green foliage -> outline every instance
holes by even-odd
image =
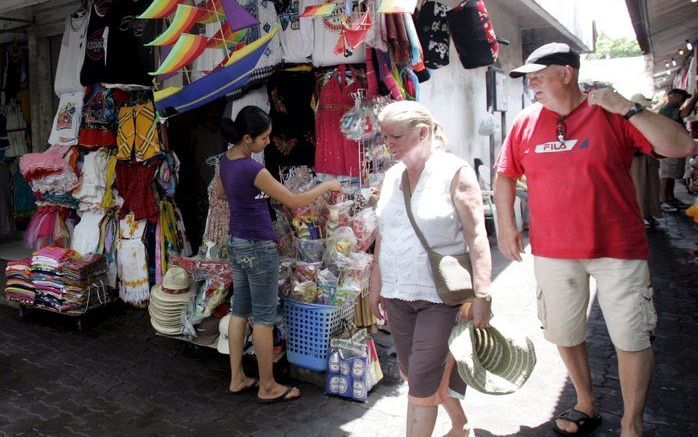
[[[603,32],[600,32],[597,38],[596,45],[596,52],[587,54],[585,58],[591,60],[617,58],[640,56],[642,53],[636,39],[630,38],[611,38]]]

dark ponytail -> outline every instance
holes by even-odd
[[[260,108],[255,106],[245,106],[238,114],[235,121],[224,117],[221,123],[221,130],[224,137],[229,144],[237,144],[245,135],[249,135],[253,139],[264,133],[271,125],[271,119],[267,113]]]

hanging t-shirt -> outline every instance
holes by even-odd
[[[530,213],[530,238],[533,255],[565,259],[590,259],[604,257],[624,259],[648,259],[648,246],[641,215],[635,197],[635,189],[629,172],[634,151],[638,150],[648,155],[652,155],[652,145],[632,124],[621,116],[610,113],[597,106],[589,106],[585,100],[565,118],[566,133],[564,144],[556,136],[558,115],[537,103],[524,109],[517,118],[503,145],[495,167],[498,172],[515,180],[525,174],[528,187]]]
[[[343,53],[335,54],[334,49],[340,37],[340,31],[341,27],[340,18],[344,12],[342,7],[337,7],[333,13],[329,16],[321,18],[304,18],[301,20],[312,20],[314,28],[314,38],[312,58],[313,65],[317,67],[326,66],[333,66],[341,64],[347,64],[364,63],[366,59],[364,43],[353,49],[352,54],[346,58]],[[307,0],[305,6],[314,5],[324,3],[322,0]]]
[[[104,81],[105,71],[105,51],[106,51],[109,29],[109,14],[112,0],[95,0],[91,9],[89,16],[89,22],[87,28],[84,60],[82,66],[80,77],[81,84],[85,86]]]
[[[313,140],[315,136],[315,114],[311,106],[311,102],[315,88],[315,74],[311,72],[292,72],[291,71],[277,71],[268,81],[268,90],[271,107],[269,114],[272,119],[272,129],[270,143],[264,150],[266,168],[271,172],[274,177],[279,178],[279,167],[306,165],[310,167],[314,166],[315,146]]]
[[[107,42],[106,71],[104,82],[110,84],[152,86],[152,77],[147,74],[155,70],[154,61],[154,47],[144,46],[156,37],[156,20],[144,20],[136,18],[150,5],[150,0],[122,0],[112,3],[110,18],[110,30]]]
[[[59,97],[64,93],[81,91],[83,87],[80,81],[80,75],[85,55],[86,37],[89,18],[89,11],[85,9],[81,8],[67,17],[56,71],[56,75],[54,85],[54,91]]]
[[[78,143],[78,136],[80,125],[84,94],[83,90],[72,93],[66,93],[61,95],[57,112],[55,116],[51,133],[48,142],[52,145],[74,145]]]
[[[229,101],[224,112],[224,116],[233,120],[237,117],[238,113],[246,106],[254,106],[258,107],[267,113],[269,113],[270,105],[267,91],[265,86],[260,86],[260,87],[249,91],[239,99]],[[262,152],[252,153],[252,158],[256,161],[263,165],[265,164],[265,155],[263,150]]]
[[[311,61],[313,45],[313,27],[312,20],[307,18],[301,19],[299,15],[304,9],[304,0],[284,0],[281,5],[281,9],[278,15],[279,21],[281,25],[281,33],[280,38],[283,61],[290,63],[305,63]]]
[[[238,3],[257,19],[259,24],[243,30],[245,35],[241,45],[248,45],[263,36],[269,33],[278,22],[278,18],[274,4],[271,0],[240,0]],[[258,62],[255,67],[256,70],[266,67],[272,67],[278,65],[282,59],[282,53],[280,39],[278,33],[271,41]]]

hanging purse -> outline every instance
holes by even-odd
[[[472,281],[472,268],[468,252],[454,255],[442,255],[431,249],[423,234],[417,225],[411,210],[411,192],[406,169],[402,175],[402,182],[405,205],[408,217],[417,236],[427,253],[437,293],[444,303],[451,306],[460,304],[475,297]]]

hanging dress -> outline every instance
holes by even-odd
[[[211,241],[223,248],[227,243],[230,211],[227,200],[219,198],[216,193],[216,185],[220,178],[220,162],[218,159],[215,165],[215,171],[214,176],[208,188],[209,209],[204,233],[203,237],[203,241]]]
[[[119,233],[120,239],[117,245],[117,259],[119,283],[119,296],[125,302],[137,305],[148,300],[149,292],[148,267],[146,257],[146,248],[142,241],[146,227],[146,220],[134,220],[133,214],[129,214],[119,222]]]
[[[341,132],[341,118],[348,111],[354,107],[354,101],[352,94],[362,87],[356,70],[350,67],[352,72],[353,82],[349,83],[346,76],[346,66],[342,64],[337,69],[333,76],[322,88],[319,95],[317,112],[315,119],[316,140],[315,163],[315,172],[336,175],[358,176],[360,172],[359,159],[359,147],[357,142],[347,139]]]

